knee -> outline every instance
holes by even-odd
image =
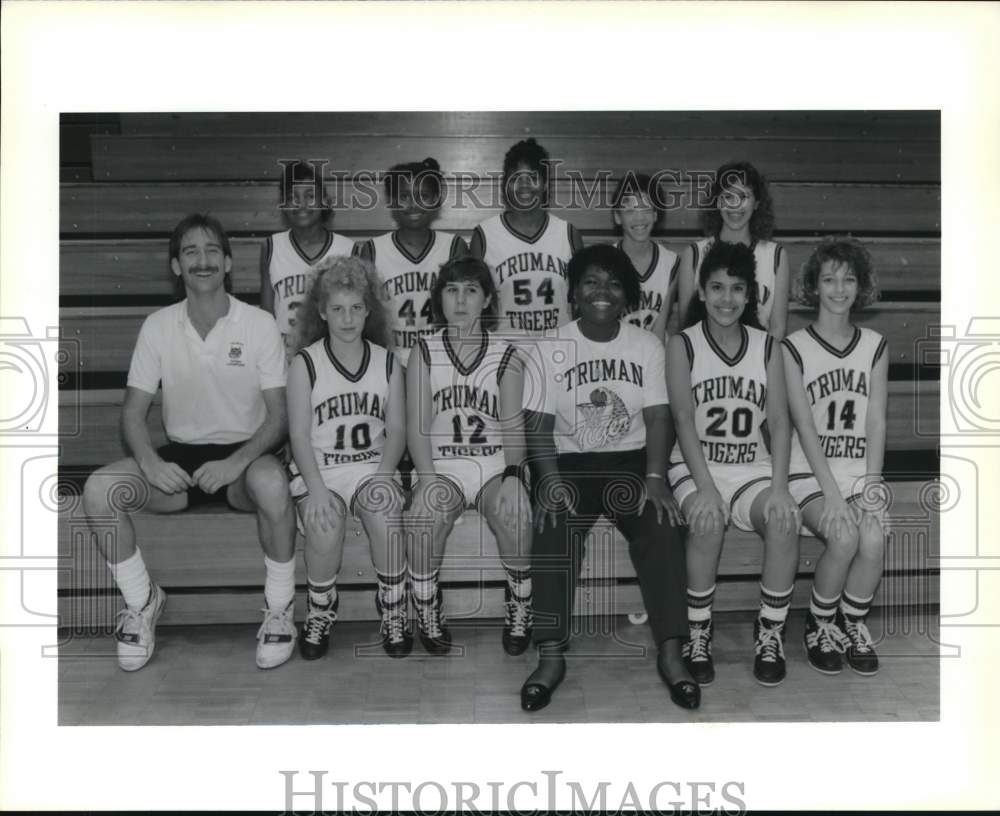
[[[848,526],[843,524],[837,526],[833,533],[828,536],[826,542],[828,550],[837,558],[845,560],[853,559],[859,548],[859,535],[857,527],[853,525]]]
[[[144,480],[137,474],[120,473],[106,467],[92,473],[85,482],[83,493],[83,511],[89,516],[99,516],[132,511],[143,505],[148,497],[148,488]]]
[[[265,456],[253,462],[246,472],[246,484],[248,492],[256,504],[266,515],[280,516],[291,510],[291,500],[286,474],[273,456]]]
[[[878,520],[872,517],[867,517],[862,521],[858,549],[858,554],[862,557],[870,560],[881,561],[884,550],[884,531]]]

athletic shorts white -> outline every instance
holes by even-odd
[[[801,472],[789,474],[789,491],[801,509],[804,505],[822,496],[822,490],[817,479],[810,473]],[[848,503],[861,501],[864,494],[865,478],[863,474],[832,469],[832,473],[837,484],[840,494]]]
[[[810,473],[796,473],[789,475],[789,493],[800,509],[804,509],[806,505],[823,497],[822,489],[817,479]],[[853,473],[840,472],[833,470],[832,472],[837,483],[840,494],[846,501],[850,505],[864,506],[864,476]],[[814,533],[803,524],[799,530],[802,535],[814,536]]]
[[[363,485],[372,478],[378,469],[378,463],[372,462],[325,469],[320,471],[325,486],[342,500],[349,514],[354,515],[356,499]],[[309,493],[303,478],[299,475],[294,477],[289,484],[289,490],[297,506]]]
[[[474,458],[450,457],[446,459],[435,459],[433,463],[437,475],[446,479],[456,487],[464,500],[466,509],[480,510],[480,502],[484,489],[490,481],[501,476],[505,467],[505,459],[492,457]]]
[[[709,467],[710,475],[723,500],[729,505],[732,523],[741,530],[754,531],[750,518],[750,511],[754,501],[760,493],[771,485],[772,469],[770,461],[764,463]],[[670,467],[667,475],[674,496],[681,508],[686,498],[696,492],[696,486],[686,464],[682,462]]]

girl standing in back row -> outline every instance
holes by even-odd
[[[491,270],[498,296],[499,332],[536,335],[569,322],[570,318],[566,279],[568,263],[573,253],[582,248],[582,240],[573,226],[546,211],[549,187],[549,154],[531,137],[514,145],[503,158],[503,192],[505,211],[486,220],[476,227],[471,242],[471,254],[485,261]]]
[[[782,245],[770,240],[774,227],[774,218],[772,201],[765,177],[749,162],[732,162],[719,167],[712,186],[708,208],[701,214],[706,237],[692,244],[682,253],[679,274],[679,312],[683,319],[697,293],[700,266],[712,245],[718,241],[741,244],[749,247],[756,261],[757,301],[756,320],[770,335],[780,340],[786,332],[789,280],[788,256]]]

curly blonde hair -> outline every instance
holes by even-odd
[[[299,350],[326,336],[328,329],[322,315],[333,292],[339,290],[355,291],[361,294],[369,313],[366,319],[363,335],[369,342],[388,348],[390,343],[390,317],[388,311],[388,299],[381,279],[372,263],[359,257],[349,256],[330,256],[311,268],[313,278],[308,295],[298,310],[294,338],[294,351]]]

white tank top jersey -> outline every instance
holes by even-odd
[[[310,268],[328,256],[351,255],[354,245],[353,240],[328,230],[326,241],[320,251],[312,257],[306,255],[296,242],[290,229],[267,237],[265,255],[268,265],[271,286],[274,297],[274,315],[280,331],[287,340],[295,321],[295,312],[301,302],[308,296],[311,275]]]
[[[764,329],[768,329],[774,298],[777,270],[784,248],[774,241],[754,239],[750,246],[756,261],[756,277],[759,292],[757,316],[759,322]],[[697,280],[700,265],[715,239],[705,238],[693,243],[693,269]]]
[[[311,441],[317,464],[321,471],[362,463],[376,463],[380,461],[385,442],[385,421],[392,367],[396,357],[380,346],[364,340],[364,356],[358,371],[352,374],[337,360],[326,337],[299,351],[297,356],[304,359],[312,388],[312,422]],[[292,476],[298,476],[299,472],[293,460],[288,467]]]
[[[733,357],[728,357],[711,336],[704,320],[680,333],[689,360],[692,395],[695,411],[695,426],[708,467],[723,465],[738,465],[770,462],[770,454],[765,444],[762,427],[766,421],[767,365],[773,346],[773,338],[763,331],[740,325],[742,337],[741,345]],[[671,456],[671,463],[680,463],[683,458],[678,441]]]
[[[793,333],[782,341],[793,357],[801,373],[806,396],[822,449],[834,474],[862,477],[866,470],[866,424],[873,367],[886,351],[886,342],[883,336],[871,329],[855,327],[854,335],[845,348],[840,351],[825,341],[811,325]],[[796,433],[792,441],[790,473],[812,473]]]
[[[600,453],[640,450],[647,444],[643,408],[668,404],[665,375],[665,346],[651,333],[627,323],[621,323],[616,337],[608,342],[596,342],[585,337],[579,329],[579,320],[546,335],[536,347],[542,374],[539,404],[532,404],[526,387],[525,408],[555,416],[555,440],[558,453]]]
[[[534,236],[523,236],[513,230],[504,213],[490,218],[476,226],[483,251],[483,259],[491,269],[499,295],[499,323],[501,331],[515,331],[535,335],[568,323],[571,318],[568,300],[567,267],[573,251],[570,235],[571,226],[563,220],[546,213],[543,225]]]
[[[419,340],[417,348],[430,373],[430,387],[433,417],[431,425],[431,445],[434,459],[463,458],[488,459],[503,462],[500,403],[500,382],[511,365],[520,365],[516,351],[510,343],[487,332],[475,357],[465,367],[459,360],[445,331],[440,331]]]
[[[400,243],[394,231],[371,239],[360,251],[367,252],[384,283],[385,292],[389,298],[393,322],[391,327],[393,347],[397,352],[402,352],[402,360],[406,360],[406,352],[415,347],[418,337],[433,334],[432,321],[431,291],[441,266],[464,251],[464,243],[460,236],[445,232],[432,231],[428,243],[420,253],[413,255]]]
[[[675,278],[680,259],[677,254],[661,246],[656,242],[652,242],[653,252],[651,262],[645,270],[639,270],[641,292],[639,309],[626,314],[623,319],[633,325],[650,330],[661,311],[670,286]],[[622,242],[618,241],[616,247],[622,250]]]

